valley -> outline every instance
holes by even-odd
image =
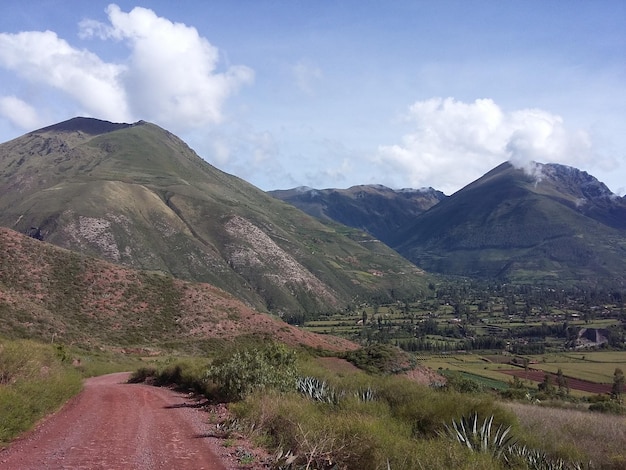
[[[507,446],[506,455],[528,469],[526,449],[533,448],[555,468],[574,468],[592,454],[574,452],[557,441],[537,442],[502,403],[547,404],[584,412],[590,421],[621,417],[623,377],[626,355],[626,203],[589,174],[562,165],[538,164],[539,179],[506,162],[450,197],[432,188],[394,190],[378,185],[360,185],[345,190],[301,188],[267,193],[206,163],[179,138],[152,123],[117,124],[89,118],[73,118],[0,145],[0,365],[4,368],[0,390],[0,411],[11,418],[11,429],[2,430],[6,443],[69,397],[62,393],[32,414],[11,411],[18,395],[30,407],[51,370],[60,377],[52,392],[66,387],[69,395],[79,392],[81,378],[100,374],[92,364],[109,361],[106,372],[133,369],[132,381],[180,388],[229,408],[217,423],[225,441],[237,437],[266,442],[279,468],[330,468],[339,460],[343,469],[416,468],[425,457],[427,468],[511,468],[496,455],[450,446],[449,430],[462,420],[493,420],[499,426],[511,426],[522,444]],[[597,468],[620,468],[624,452],[608,447]],[[20,359],[31,348],[36,354],[27,368]]]

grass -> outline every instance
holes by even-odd
[[[0,338],[0,447],[7,444],[17,436],[31,428],[35,423],[45,416],[58,410],[64,403],[81,390],[83,378],[136,369],[143,361],[139,357],[100,349],[88,350],[65,346],[61,344],[44,344],[30,340],[12,340]]]
[[[351,368],[331,369],[309,352],[301,351],[298,355],[297,368],[300,376],[315,377],[333,392],[333,400],[313,400],[313,396],[293,390],[280,392],[271,387],[252,393],[228,405],[232,416],[222,427],[243,435],[274,452],[275,468],[337,468],[366,470],[373,469],[483,469],[526,468],[522,455],[516,455],[515,465],[508,468],[499,455],[469,449],[460,444],[454,444],[446,434],[446,427],[473,415],[481,423],[492,418],[494,429],[511,427],[511,436],[520,449],[542,455],[555,462],[560,459],[566,462],[592,463],[593,468],[620,469],[626,462],[622,444],[626,439],[623,417],[581,411],[583,405],[564,402],[561,409],[512,403],[496,402],[493,394],[476,392],[460,393],[449,388],[435,389],[417,384],[401,376],[370,374]],[[204,390],[197,389],[212,399],[220,398],[220,385],[207,380],[208,361],[193,359],[179,360],[172,358],[154,362],[150,368],[136,372],[136,377],[149,376],[156,382],[185,384],[204,383]],[[497,365],[469,355],[456,357],[459,365]],[[251,344],[231,347],[233,352],[256,346]],[[496,383],[482,379],[482,385],[492,387]],[[481,382],[475,375],[466,373],[462,375]],[[366,398],[364,390],[372,391]]]
[[[589,412],[569,409],[561,409],[517,403],[507,403],[503,406],[516,413],[522,430],[533,442],[558,455],[564,456],[582,461],[589,461],[594,462],[595,468],[616,469],[622,469],[626,467],[626,450],[624,446],[626,439],[626,429],[624,417]]]
[[[16,436],[31,428],[39,420],[49,413],[58,409],[71,397],[81,390],[82,375],[65,362],[62,353],[52,345],[42,345],[31,341],[24,340],[20,341],[0,341],[0,369],[2,376],[0,383],[0,446],[6,444]]]
[[[443,419],[454,415],[460,411],[455,405],[467,410],[474,406],[490,409],[490,405],[479,401],[447,399],[435,399],[434,407],[427,409],[426,402],[431,402],[436,393],[403,381],[402,385],[390,383],[378,383],[381,399],[368,402],[361,402],[353,398],[345,398],[335,405],[314,402],[296,394],[258,394],[231,406],[234,413],[247,424],[248,429],[255,428],[251,435],[269,447],[292,456],[297,464],[311,468],[329,468],[334,462],[339,468],[364,470],[385,468],[400,469],[490,469],[499,468],[498,463],[490,456],[472,453],[461,446],[451,445],[448,440],[437,435],[437,430],[442,429]],[[401,390],[403,399],[397,400],[397,395]]]

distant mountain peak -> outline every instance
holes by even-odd
[[[570,185],[579,187],[582,192],[587,199],[606,198],[612,198],[614,195],[605,184],[601,182],[594,177],[586,172],[573,167],[559,164],[545,164],[541,166],[542,176],[555,182],[560,181]]]
[[[551,281],[609,279],[623,282],[626,277],[626,263],[623,246],[626,235],[626,205],[622,198],[617,197],[602,183],[584,171],[564,165],[531,162],[523,167],[510,162],[500,165],[417,217],[408,225],[401,228],[394,247],[402,254],[426,270],[455,275],[490,277],[533,282],[538,279]]]
[[[327,189],[314,189],[306,187],[300,187],[288,190],[270,191],[269,194],[291,204],[307,213],[324,221],[332,220],[367,232],[381,241],[388,244],[399,228],[417,215],[431,208],[446,197],[442,192],[429,188],[414,189],[406,188],[398,190],[379,184],[356,185],[346,189],[331,188]]]

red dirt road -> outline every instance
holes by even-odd
[[[181,469],[228,470],[216,455],[209,440],[205,437],[207,431],[206,416],[189,406],[189,401],[184,396],[167,389],[135,384],[125,384],[128,374],[122,373],[93,378],[86,381],[84,390],[58,413],[45,421],[32,432],[0,452],[0,469],[33,470],[48,469]]]

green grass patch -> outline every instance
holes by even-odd
[[[0,373],[2,378],[0,382],[0,446],[9,442],[18,435],[31,428],[35,423],[46,415],[58,409],[70,398],[81,390],[82,377],[80,372],[67,363],[61,351],[52,345],[42,345],[32,341],[22,340],[20,341],[0,341]]]

